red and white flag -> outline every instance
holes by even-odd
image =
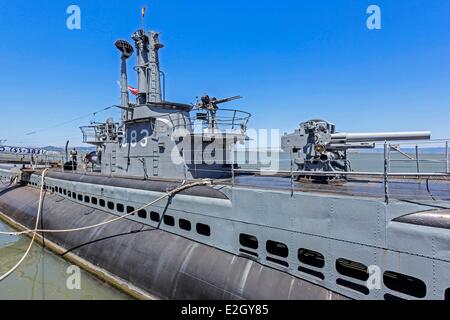
[[[138,96],[139,94],[139,93],[138,89],[131,86],[128,86],[128,90],[135,96]]]

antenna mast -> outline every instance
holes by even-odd
[[[141,10],[142,20],[142,29],[145,33],[145,18],[146,10],[146,6],[143,6]]]

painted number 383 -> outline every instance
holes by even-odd
[[[148,139],[150,135],[150,132],[146,129],[142,129],[139,133],[139,135],[137,130],[133,130],[129,131],[129,134],[126,134],[124,140],[124,144],[123,142],[122,147],[127,147],[129,142],[131,147],[135,147],[139,145],[142,147],[146,147],[148,144]]]

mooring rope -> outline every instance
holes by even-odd
[[[4,280],[8,277],[21,265],[28,255],[34,243],[39,225],[42,208],[43,204],[44,194],[45,176],[49,169],[45,169],[42,173],[41,178],[41,186],[39,202],[37,214],[35,227],[34,230],[30,230],[28,231],[33,233],[33,235],[30,244],[22,257],[16,265],[11,268],[11,269],[1,276],[0,277],[0,282]]]
[[[61,230],[41,230],[37,229],[33,231],[34,230],[27,230],[20,232],[0,232],[0,234],[14,236],[26,234],[34,232],[45,233],[67,233],[83,231],[91,229],[100,227],[108,224],[113,223],[126,218],[135,214],[142,210],[143,210],[166,198],[172,197],[176,194],[187,189],[197,186],[213,184],[211,180],[203,180],[187,184],[183,183],[181,186],[168,192],[164,195],[140,208],[133,211],[127,214],[104,222],[89,226],[77,228]]]

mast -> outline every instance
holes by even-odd
[[[126,61],[133,53],[133,47],[127,41],[123,40],[118,40],[115,44],[118,50],[122,53],[121,58],[121,80],[120,84],[121,88],[121,100],[122,114],[121,119],[123,123],[129,119],[129,110],[128,112],[129,104],[128,82],[127,75],[127,65]]]
[[[149,74],[148,73],[149,80],[149,89],[148,102],[162,102],[161,93],[160,68],[159,61],[159,50],[165,46],[159,42],[159,32],[149,31],[150,47]]]
[[[148,81],[147,74],[149,58],[149,39],[144,30],[140,29],[133,34],[131,38],[135,41],[135,45],[137,57],[137,64],[136,68],[138,79],[138,88],[137,105],[143,105],[147,103],[148,89]]]
[[[160,77],[159,50],[165,46],[159,42],[159,32],[150,31],[147,35],[145,29],[145,14],[146,10],[144,6],[142,9],[142,28],[133,34],[132,39],[134,40],[138,58],[136,70],[138,75],[138,94],[137,101],[138,105],[146,104],[148,102],[162,102],[161,84]]]

